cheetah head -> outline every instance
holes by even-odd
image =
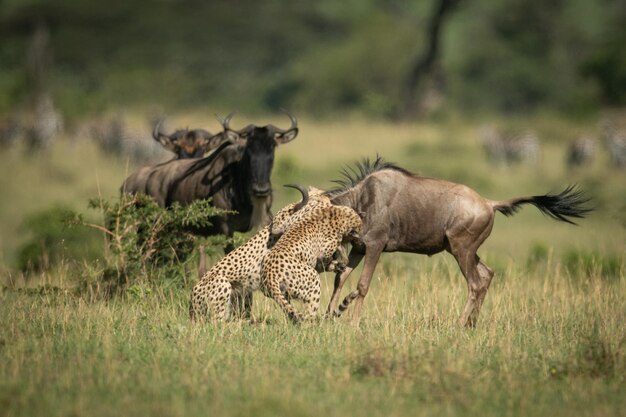
[[[302,194],[302,200],[297,203],[292,203],[286,206],[277,212],[272,219],[269,226],[270,236],[270,242],[274,242],[294,224],[302,221],[315,218],[323,213],[323,210],[331,206],[330,198],[325,196],[323,190],[312,187],[305,188],[299,185],[285,185],[298,189]]]

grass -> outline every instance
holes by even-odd
[[[532,275],[511,265],[493,283],[477,329],[467,331],[454,324],[465,299],[464,285],[453,264],[442,258],[420,272],[387,261],[375,280],[361,325],[355,326],[345,319],[290,326],[270,301],[257,295],[254,312],[258,325],[237,322],[214,326],[189,324],[187,316],[188,290],[156,290],[144,295],[135,293],[107,302],[87,299],[53,289],[33,291],[5,290],[0,296],[0,404],[6,416],[61,415],[262,415],[366,415],[373,416],[430,415],[621,415],[625,405],[625,342],[626,280],[608,281],[598,274],[574,281],[556,266]],[[330,277],[325,279],[324,302],[328,299]]]
[[[22,275],[15,270],[16,251],[29,237],[19,225],[31,214],[59,204],[84,211],[89,197],[114,198],[123,179],[132,168],[124,160],[104,155],[85,139],[62,140],[47,154],[24,157],[20,147],[0,152],[0,254],[0,416],[230,415],[481,416],[623,415],[626,404],[626,277],[626,236],[624,211],[626,190],[622,172],[611,169],[603,152],[590,167],[571,172],[563,164],[566,142],[572,132],[593,129],[579,121],[526,120],[546,135],[541,163],[535,167],[493,168],[485,161],[478,144],[479,123],[452,120],[439,124],[392,125],[359,120],[319,123],[303,119],[299,139],[277,150],[274,177],[274,210],[298,196],[279,185],[292,182],[328,187],[342,165],[377,152],[416,172],[462,182],[495,199],[557,191],[574,182],[581,183],[594,199],[597,211],[574,227],[554,222],[528,206],[513,218],[497,217],[493,232],[479,253],[497,271],[476,330],[465,330],[455,325],[466,299],[465,283],[450,255],[427,257],[402,254],[385,254],[375,273],[360,325],[353,325],[348,318],[291,326],[272,302],[258,293],[254,307],[255,325],[241,322],[201,326],[189,324],[187,309],[192,279],[165,287],[139,283],[115,299],[103,300],[72,290],[75,283],[96,266],[69,259],[37,275]],[[181,126],[203,124],[199,114],[172,116]],[[324,275],[322,307],[327,303],[333,277]],[[346,288],[355,287],[359,269],[349,279]],[[267,120],[280,126],[284,117]]]

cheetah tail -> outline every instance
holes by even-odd
[[[189,317],[191,322],[195,322],[196,314],[195,315],[195,310],[193,304],[190,304],[189,311]]]
[[[359,296],[359,294],[358,290],[355,290],[345,297],[341,304],[338,307],[333,313],[332,316],[337,318],[341,316],[353,301]]]

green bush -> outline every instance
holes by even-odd
[[[562,259],[562,263],[570,275],[574,277],[589,276],[596,274],[600,274],[603,278],[612,279],[618,279],[624,267],[624,260],[617,255],[605,254],[601,254],[593,252],[581,250],[569,250],[564,255]]]
[[[102,250],[102,238],[92,230],[77,227],[71,223],[75,216],[74,212],[67,207],[56,206],[35,213],[27,217],[22,224],[22,229],[30,238],[18,249],[17,260],[17,266],[21,272],[46,270],[65,259],[79,260],[83,259],[92,260],[97,258]]]
[[[534,243],[530,249],[527,261],[528,268],[533,268],[538,266],[540,264],[544,264],[548,259],[550,251],[549,247],[545,243],[539,242]]]
[[[105,284],[105,293],[140,282],[161,280],[173,282],[178,278],[185,279],[186,263],[199,245],[209,248],[209,251],[220,251],[226,240],[222,235],[204,239],[196,234],[197,229],[210,226],[210,218],[226,212],[211,206],[210,200],[197,200],[186,207],[176,203],[167,209],[160,207],[150,198],[144,195],[131,196],[125,195],[119,200],[113,203],[100,199],[92,199],[89,203],[90,208],[101,210],[105,221],[105,226],[88,223],[78,216],[77,221],[82,224],[99,230],[107,235],[107,252],[104,269],[96,273],[96,284]]]

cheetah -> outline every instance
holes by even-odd
[[[216,321],[225,321],[230,319],[233,311],[234,301],[231,297],[235,291],[250,292],[259,290],[261,286],[261,263],[264,256],[277,240],[281,232],[288,230],[291,224],[304,218],[320,216],[323,208],[331,206],[330,200],[324,195],[323,191],[312,187],[306,192],[301,186],[293,186],[301,191],[303,195],[302,201],[298,203],[291,203],[279,211],[273,218],[270,224],[262,229],[244,244],[225,256],[208,271],[202,277],[193,288],[190,305],[190,317],[193,321],[198,317],[209,317]],[[326,259],[320,259],[318,267],[336,271],[348,262],[344,252],[339,252]],[[270,227],[274,232],[270,236]]]
[[[291,224],[291,225],[264,257],[261,268],[261,290],[267,296],[274,299],[292,322],[297,323],[304,319],[314,318],[318,310],[320,301],[320,280],[315,267],[318,260],[331,258],[342,245],[342,240],[357,238],[362,225],[361,217],[352,209],[342,206],[325,205],[315,213]],[[305,314],[296,311],[290,301],[292,299],[301,299],[304,305]]]

